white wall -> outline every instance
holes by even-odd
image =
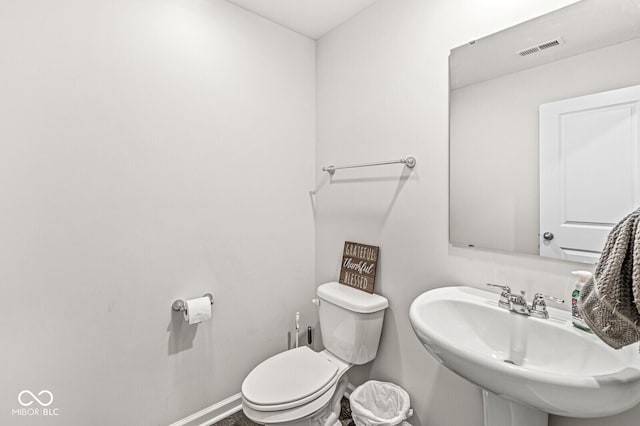
[[[538,108],[541,104],[640,84],[640,39],[635,39],[518,72],[466,86],[452,91],[450,96],[451,182],[450,186],[451,224],[451,240],[457,244],[534,254],[538,253],[539,236],[539,129]],[[474,214],[475,220],[467,220]]]
[[[379,353],[375,362],[349,372],[351,380],[357,384],[369,378],[395,381],[409,390],[416,413],[410,422],[417,426],[482,426],[482,407],[480,390],[442,367],[422,348],[412,331],[408,319],[409,304],[418,294],[433,288],[454,284],[482,286],[487,282],[510,283],[515,290],[538,291],[568,297],[573,281],[568,273],[579,265],[533,257],[451,248],[448,243],[448,57],[451,48],[568,4],[571,0],[518,1],[496,0],[382,0],[318,41],[317,91],[318,95],[316,170],[316,277],[318,282],[337,278],[342,245],[346,239],[381,246],[376,290],[390,299]],[[412,153],[419,161],[413,173],[407,174],[400,165],[337,172],[331,181],[319,170],[324,165],[396,158]],[[551,417],[551,426],[583,426],[592,425],[625,426],[637,423],[640,407],[613,418],[585,420]]]
[[[313,313],[314,269],[313,213],[308,191],[314,187],[315,42],[220,0],[66,0],[62,2],[5,0],[0,3],[0,259],[2,288],[0,418],[1,425],[166,425],[235,394],[248,371],[267,356],[285,349],[296,309],[303,312],[303,321]],[[195,297],[211,290],[216,297],[212,320],[191,328],[169,309],[174,299]],[[22,390],[51,390],[58,418],[11,417],[11,408],[18,408],[17,395]]]

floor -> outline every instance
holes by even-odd
[[[256,424],[246,417],[242,411],[237,412],[229,417],[211,425],[212,426],[256,426]],[[341,409],[340,420],[343,426],[355,426],[351,416],[351,411],[349,401],[347,398],[343,398],[341,402]]]

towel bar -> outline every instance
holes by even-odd
[[[408,157],[397,160],[393,160],[376,162],[367,163],[336,166],[331,165],[322,168],[322,170],[327,172],[330,174],[334,174],[335,170],[342,169],[354,168],[374,166],[393,164],[403,164],[411,169],[415,167],[416,163],[416,158],[412,156],[408,156]]]

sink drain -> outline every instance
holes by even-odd
[[[517,365],[516,363],[510,360],[506,360],[506,358],[503,362],[513,365]]]

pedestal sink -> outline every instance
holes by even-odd
[[[415,333],[428,352],[447,368],[483,389],[485,426],[547,426],[549,413],[563,416],[584,418],[610,416],[624,411],[640,403],[640,357],[638,343],[619,350],[611,349],[592,334],[579,330],[572,326],[569,312],[548,307],[549,319],[540,319],[514,313],[498,306],[498,294],[470,287],[445,287],[425,292],[416,298],[410,308],[410,320]]]

